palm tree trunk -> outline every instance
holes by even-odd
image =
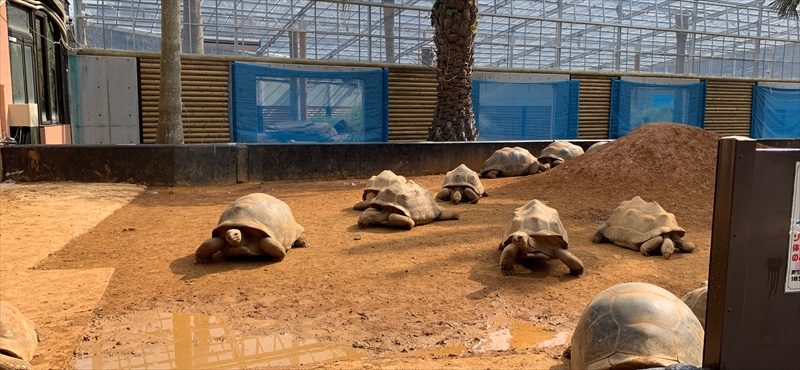
[[[437,49],[437,64],[436,68],[437,84],[437,104],[428,137],[428,141],[474,141],[478,139],[478,130],[476,129],[471,97],[471,80],[474,57],[474,40],[477,23],[477,7],[476,0],[437,0],[434,4],[431,15],[432,24],[435,29],[434,43]]]
[[[184,138],[181,114],[181,71],[180,2],[175,0],[161,0],[162,13],[161,24],[162,31],[161,46],[159,120],[156,135],[156,143],[163,144],[184,144]]]

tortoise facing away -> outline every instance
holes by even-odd
[[[554,141],[542,150],[537,160],[548,169],[553,168],[564,163],[564,162],[584,153],[584,150],[579,146],[566,141]]]
[[[354,205],[352,209],[362,211],[368,208],[370,203],[380,190],[387,187],[396,182],[405,183],[406,179],[402,176],[397,175],[390,170],[384,170],[379,174],[370,178],[367,182],[362,195],[362,200]]]
[[[676,247],[683,252],[692,252],[696,245],[681,238],[685,235],[685,230],[678,226],[674,215],[665,211],[657,202],[646,202],[637,196],[630,200],[621,202],[605,223],[597,228],[597,232],[593,237],[592,242],[597,243],[609,241],[619,246],[638,251],[647,256],[660,249],[661,254],[668,259],[674,252]]]
[[[435,220],[458,220],[460,213],[446,210],[437,204],[431,193],[423,186],[410,180],[405,183],[395,183],[379,192],[377,196],[372,201],[369,208],[363,212],[358,221],[359,227],[365,227],[371,224],[378,224],[410,229],[417,225],[427,224]]]
[[[462,164],[446,174],[441,188],[436,197],[436,201],[451,201],[457,205],[464,197],[471,204],[477,203],[480,197],[488,195],[477,173],[466,166],[466,165]]]
[[[520,176],[534,174],[544,171],[546,168],[526,149],[519,147],[505,147],[494,152],[484,163],[480,173],[482,177],[493,178],[500,176]]]
[[[533,200],[524,206],[518,208],[514,211],[512,219],[505,231],[499,248],[502,252],[500,262],[501,271],[505,276],[515,275],[513,264],[517,259],[551,259],[556,258],[562,261],[570,270],[570,274],[577,276],[581,275],[584,270],[583,264],[578,258],[568,251],[568,234],[561,221],[557,211],[538,200]]]
[[[704,331],[702,326],[688,306],[667,290],[654,285],[636,282],[616,285],[597,294],[584,309],[572,337],[571,346],[565,352],[565,357],[571,358],[571,368],[596,370],[613,369],[639,369],[661,367],[677,363],[695,366],[702,366]]]
[[[688,293],[682,297],[682,301],[690,308],[705,329],[708,288],[708,282],[706,281],[701,283],[700,287]]]
[[[38,342],[38,334],[32,322],[28,319],[17,309],[13,305],[6,301],[0,301],[0,369],[6,369],[25,370],[32,369],[30,362],[34,355]]]
[[[306,240],[300,236],[304,228],[296,222],[288,205],[279,199],[263,193],[254,193],[239,198],[230,204],[223,212],[217,225],[212,232],[212,237],[201,244],[196,252],[196,262],[201,263],[210,263],[215,252],[220,252],[228,256],[258,256],[267,255],[277,262],[283,260],[288,250],[293,247],[308,247]]]

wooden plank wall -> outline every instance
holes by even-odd
[[[432,123],[436,102],[436,92],[437,84],[435,78],[435,70],[428,68],[398,66],[389,69],[389,141],[427,141],[428,129]]]
[[[183,58],[182,62],[181,75],[183,109],[182,116],[185,143],[225,143],[230,142],[228,119],[228,88],[229,62],[225,61],[195,60]],[[160,58],[140,58],[141,99],[142,109],[142,125],[144,143],[154,143],[158,120],[160,65]]]
[[[611,81],[617,77],[610,76],[587,75],[571,75],[571,80],[580,80],[579,101],[579,112],[578,135],[578,139],[607,139],[609,130],[610,94],[611,96]]]
[[[707,80],[705,123],[704,129],[725,135],[732,135],[749,136],[751,123],[752,89],[754,82],[750,81],[722,80]]]

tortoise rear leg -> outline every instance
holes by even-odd
[[[271,257],[276,261],[280,262],[285,258],[286,254],[286,248],[273,238],[269,237],[263,237],[259,242],[259,246],[265,253]]]
[[[500,170],[490,170],[483,175],[483,177],[490,178],[495,178],[500,175]]]
[[[353,207],[354,210],[365,210],[370,207],[369,206],[371,200],[375,198],[375,194],[373,193],[368,193],[365,195],[365,199],[360,202],[356,203]]]
[[[447,201],[451,196],[452,190],[449,188],[442,188],[437,194],[435,198],[438,201]]]
[[[584,271],[584,267],[583,262],[570,252],[564,249],[558,247],[554,247],[553,250],[555,257],[565,264],[570,270],[570,274],[574,276],[580,276]]]
[[[675,246],[683,252],[687,253],[691,252],[695,249],[695,245],[691,242],[683,240],[683,239],[678,238],[673,240],[675,244]]]
[[[480,195],[476,193],[473,189],[469,188],[465,188],[464,190],[464,194],[467,199],[469,203],[473,204],[477,203],[480,197]]]
[[[5,370],[5,369],[24,370],[31,370],[33,369],[32,365],[28,362],[18,358],[5,355],[0,353],[0,369]]]
[[[226,244],[225,239],[219,238],[214,237],[206,240],[199,246],[196,252],[196,262],[203,264],[212,262],[213,256],[216,252],[220,251]]]
[[[503,275],[507,276],[511,276],[515,274],[515,270],[513,266],[514,263],[520,250],[516,245],[512,244],[507,244],[503,250],[500,260],[500,268]]]
[[[657,248],[663,244],[664,240],[663,236],[657,236],[648,240],[642,244],[640,248],[640,252],[645,256],[650,256]]]
[[[661,251],[664,258],[667,259],[674,253],[675,249],[675,245],[672,239],[667,236],[667,237],[662,238],[664,239],[661,245]]]
[[[595,243],[600,243],[608,241],[608,240],[601,232],[596,232],[593,236],[592,238],[592,242]]]
[[[393,213],[388,216],[388,224],[392,226],[404,228],[408,229],[412,229],[415,225],[414,220],[407,216],[395,213]]]

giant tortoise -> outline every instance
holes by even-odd
[[[598,227],[592,241],[597,244],[608,240],[619,246],[639,251],[646,257],[659,249],[663,257],[668,259],[675,252],[675,247],[684,252],[692,252],[696,245],[681,238],[685,235],[685,230],[678,226],[674,215],[665,211],[657,202],[646,202],[637,196],[630,200],[621,202],[611,214],[607,221]]]
[[[484,163],[480,173],[482,177],[493,178],[500,176],[520,176],[534,174],[538,173],[546,169],[528,150],[521,147],[505,147],[494,152]]]
[[[394,183],[390,186],[381,190],[371,203],[369,208],[362,213],[358,220],[359,227],[365,227],[372,224],[386,225],[403,228],[410,229],[417,225],[427,224],[435,220],[458,220],[460,213],[446,210],[437,204],[432,194],[424,186],[409,180],[404,183]]]
[[[705,328],[708,290],[708,282],[704,281],[699,288],[689,292],[682,297],[682,301],[687,304],[687,305],[697,317],[703,327]]]
[[[542,150],[538,158],[538,160],[542,165],[548,169],[553,168],[575,157],[584,153],[584,150],[579,146],[566,141],[554,141]]]
[[[507,276],[514,275],[515,271],[513,265],[516,260],[525,259],[551,259],[556,258],[562,261],[570,270],[570,274],[577,276],[581,275],[584,270],[583,264],[578,258],[568,251],[568,234],[561,221],[557,211],[538,200],[534,199],[525,205],[516,209],[511,220],[504,233],[499,248],[502,252],[500,262],[501,272]]]
[[[293,247],[308,247],[306,240],[300,236],[304,228],[296,222],[289,206],[282,201],[272,196],[261,193],[254,193],[239,198],[230,204],[223,212],[216,227],[212,230],[212,237],[201,244],[196,252],[196,262],[201,263],[211,263],[214,253],[220,252],[228,256],[258,256],[267,255],[277,262],[283,260],[288,250]]]
[[[571,359],[571,368],[585,370],[626,369],[643,369],[667,366],[678,363],[702,367],[704,332],[703,327],[686,304],[667,290],[647,283],[633,282],[613,286],[597,294],[584,309],[572,336],[570,348],[565,351],[565,356]]]
[[[406,179],[402,176],[398,176],[390,170],[385,170],[367,180],[365,188],[362,195],[362,200],[354,205],[352,209],[362,211],[368,208],[370,203],[380,190],[396,182],[405,183]]]
[[[15,307],[7,301],[0,301],[0,369],[28,370],[32,368],[30,362],[34,355],[38,342],[38,334],[32,322],[28,319]]]
[[[457,205],[464,197],[471,204],[477,203],[480,197],[488,195],[477,173],[469,168],[465,164],[461,164],[453,170],[446,173],[442,186],[436,197],[436,201],[451,201]]]

